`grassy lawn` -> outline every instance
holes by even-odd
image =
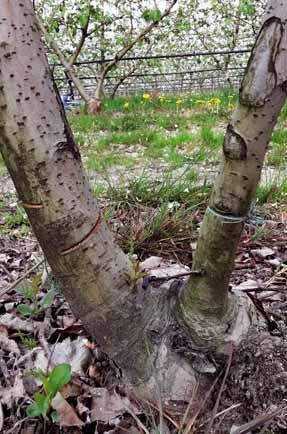
[[[196,95],[192,94],[182,96],[168,95],[156,95],[144,94],[128,98],[120,97],[105,101],[103,112],[95,117],[81,113],[68,116],[82,152],[86,168],[90,174],[92,182],[97,193],[114,183],[125,185],[131,177],[141,177],[144,172],[153,182],[154,177],[158,174],[183,171],[188,169],[193,171],[193,181],[198,185],[199,179],[205,183],[213,181],[217,166],[220,160],[225,129],[236,101],[236,95],[227,89],[225,92]],[[268,184],[275,184],[280,188],[286,167],[287,157],[286,147],[287,143],[287,105],[282,112],[276,129],[273,134],[266,161],[266,165],[275,168],[276,175],[268,179]],[[101,175],[96,186],[94,180],[94,173]]]
[[[95,117],[81,113],[69,115],[70,122],[80,145],[86,168],[89,174],[94,192],[104,204],[106,218],[116,235],[119,242],[126,252],[135,253],[141,258],[149,254],[156,254],[172,256],[186,263],[190,260],[190,243],[197,238],[197,227],[204,211],[209,194],[221,157],[225,129],[236,102],[236,96],[227,90],[222,93],[177,96],[169,95],[139,95],[129,98],[119,97],[111,101],[105,101],[103,112]],[[270,166],[270,171],[264,172],[263,181],[257,192],[257,206],[277,202],[286,203],[287,193],[287,181],[285,175],[287,156],[287,110],[285,106],[274,132],[267,157],[266,166]]]
[[[201,220],[218,167],[221,157],[225,129],[236,102],[236,96],[230,91],[197,95],[156,95],[144,94],[127,98],[121,97],[105,101],[103,111],[96,116],[87,115],[81,110],[68,112],[69,120],[80,148],[85,166],[89,176],[93,191],[98,198],[103,209],[105,217],[114,232],[117,240],[127,253],[137,254],[140,259],[152,254],[171,257],[189,264],[191,252],[190,245],[197,238],[198,224]],[[270,169],[263,174],[263,181],[257,191],[257,205],[279,202],[286,205],[287,199],[287,181],[286,174],[287,152],[287,105],[282,112],[276,129],[273,134],[267,157],[266,164]],[[4,224],[0,229],[1,233],[7,233],[16,227],[20,228],[20,235],[29,230],[24,211],[17,207],[17,211],[3,213]],[[0,176],[5,173],[3,162],[0,158]]]

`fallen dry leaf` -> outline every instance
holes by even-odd
[[[14,384],[12,387],[4,388],[6,389],[2,388],[0,390],[0,399],[2,403],[3,404],[4,404],[9,408],[11,408],[14,403],[20,398],[23,398],[25,395],[25,391],[22,378],[21,378],[19,374],[15,379]]]
[[[110,391],[104,388],[96,388],[91,389],[92,395],[91,421],[95,421],[98,420],[104,422],[110,422],[114,418],[126,412],[126,408],[131,408],[135,414],[138,414],[139,412],[138,408],[133,404],[130,401],[127,397],[123,397],[113,391]]]
[[[70,363],[71,367],[73,373],[77,373],[83,376],[84,371],[92,357],[92,354],[86,344],[87,339],[82,337],[78,337],[74,342],[69,337],[60,343],[58,343],[55,345],[51,361],[52,364],[55,365],[62,363]]]
[[[7,327],[4,326],[0,324],[0,335],[3,335],[8,336],[8,332]]]
[[[75,426],[83,426],[84,424],[78,416],[73,408],[65,399],[61,394],[62,393],[58,392],[52,401],[52,406],[54,410],[56,410],[57,414],[59,418],[59,423],[62,427],[64,426],[68,427]]]
[[[268,247],[262,247],[262,248],[251,250],[251,253],[260,257],[264,259],[268,257],[268,256],[272,256],[275,255],[275,251],[272,249]]]
[[[4,334],[0,334],[0,348],[9,352],[13,353],[17,355],[20,355],[20,351],[16,342],[15,341],[10,339],[6,336]]]
[[[54,366],[63,363],[67,363],[71,365],[72,372],[80,375],[84,375],[86,367],[87,367],[92,357],[92,354],[90,350],[86,345],[87,338],[79,337],[75,341],[71,341],[71,339],[67,338],[63,341],[53,346],[53,352],[52,347],[48,346],[48,350],[52,355],[50,361],[50,366]],[[46,354],[44,350],[40,349],[37,353],[35,361],[35,368],[45,371],[48,365],[48,359]]]
[[[14,330],[28,332],[33,332],[33,325],[31,321],[23,320],[20,318],[14,315],[7,313],[0,317],[0,323],[1,325]],[[38,322],[34,322],[34,328],[37,323]]]
[[[259,282],[256,281],[252,279],[248,279],[248,280],[242,282],[238,285],[232,287],[232,292],[237,292],[255,290],[259,288],[260,286]],[[263,285],[262,283],[261,286]]]
[[[82,391],[82,389],[80,385],[73,381],[73,378],[69,383],[65,385],[61,388],[61,392],[62,396],[66,399],[69,397],[76,397],[80,395]]]

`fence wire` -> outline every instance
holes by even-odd
[[[250,49],[243,49],[237,50],[225,50],[185,53],[158,54],[146,56],[132,56],[121,59],[117,65],[105,78],[103,87],[105,94],[112,95],[116,90],[117,94],[124,95],[134,94],[145,91],[157,93],[182,93],[195,91],[214,90],[229,87],[238,87],[241,82],[247,62]],[[88,94],[92,97],[96,88],[99,75],[103,67],[114,59],[96,59],[76,62],[74,68]],[[63,66],[58,63],[50,63],[54,78],[62,95],[67,95],[75,99],[79,98],[78,93]]]

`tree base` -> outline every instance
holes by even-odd
[[[197,374],[189,362],[185,358],[174,352],[163,341],[158,348],[154,357],[150,357],[153,359],[152,374],[148,381],[144,384],[139,384],[134,390],[139,397],[154,399],[164,401],[172,400],[175,401],[185,401],[190,399],[197,383]]]
[[[230,341],[238,347],[247,334],[252,321],[252,305],[246,296],[229,296],[228,310],[225,316],[221,318],[196,312],[189,316],[180,303],[180,298],[177,293],[170,292],[175,282],[171,280],[166,280],[155,290],[158,298],[151,303],[158,303],[155,320],[150,322],[146,332],[148,353],[147,362],[144,367],[146,380],[137,382],[131,381],[135,394],[146,399],[156,399],[182,401],[189,400],[200,377],[202,382],[202,377],[212,379],[218,368],[216,357],[227,355]],[[186,272],[186,267],[179,264],[170,264],[160,258],[152,257],[141,264],[141,268],[154,277],[170,276]],[[148,298],[152,300],[153,289]]]
[[[96,114],[101,112],[102,106],[102,102],[100,100],[96,99],[92,99],[88,102],[87,107],[87,112],[90,114]]]
[[[192,312],[184,310],[184,305],[180,304],[179,322],[188,332],[196,344],[200,347],[211,350],[216,353],[226,353],[229,342],[232,343],[237,347],[247,335],[249,329],[255,318],[253,306],[248,298],[244,295],[236,296],[232,294],[229,297],[228,309],[226,313],[223,317],[208,316],[196,311]]]

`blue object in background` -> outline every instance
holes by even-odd
[[[68,99],[67,95],[61,95],[61,100],[63,104],[65,110],[67,109],[68,105]]]

